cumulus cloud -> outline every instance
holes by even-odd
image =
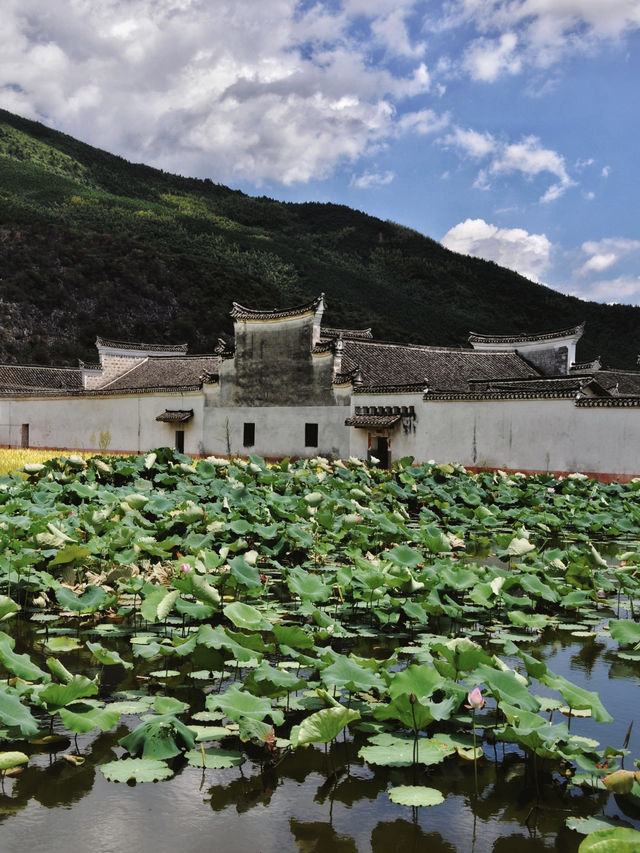
[[[626,275],[613,279],[590,282],[588,286],[584,286],[575,294],[584,299],[603,302],[611,304],[640,304],[640,276]]]
[[[536,136],[527,136],[515,144],[496,139],[493,135],[457,127],[443,138],[443,145],[456,149],[463,155],[476,160],[489,159],[489,164],[479,172],[473,186],[479,189],[489,189],[491,185],[491,176],[519,173],[529,180],[546,173],[554,176],[557,180],[549,186],[540,198],[540,202],[547,203],[555,200],[565,193],[567,189],[575,183],[568,174],[564,157],[552,150],[544,147]]]
[[[450,0],[445,5],[445,25],[455,29],[463,25],[475,27],[477,35],[469,45],[460,64],[474,78],[491,82],[501,75],[518,73],[527,67],[547,68],[571,54],[591,52],[606,41],[615,40],[640,29],[640,4],[635,0],[609,0],[605,2],[578,0]]]
[[[341,163],[355,160],[402,133],[426,133],[440,121],[429,109],[403,115],[402,101],[430,90],[430,72],[423,61],[424,43],[412,40],[406,22],[417,0],[347,0],[341,5],[318,3],[304,7],[295,0],[217,0],[215,4],[200,0],[71,0],[63,6],[51,0],[5,0],[0,38],[0,105],[21,114],[39,119],[101,147],[167,169],[220,179],[279,180],[286,184],[327,176]],[[370,63],[370,49],[381,44],[387,56],[403,58],[401,73],[391,61]],[[367,40],[353,33],[361,17],[369,24]]]
[[[444,236],[441,241],[444,246],[454,251],[492,261],[511,269],[538,283],[549,265],[552,245],[544,234],[531,234],[520,228],[500,228],[481,219],[467,219],[450,229]]]
[[[387,185],[393,182],[396,174],[392,171],[386,171],[384,172],[365,172],[361,175],[357,177],[354,176],[351,181],[351,185],[361,189],[368,189]]]
[[[582,244],[582,251],[589,256],[578,272],[582,275],[593,272],[601,272],[609,268],[631,254],[640,253],[640,240],[616,237],[595,241],[587,241]]]
[[[516,74],[520,72],[522,65],[522,61],[516,53],[518,38],[514,33],[508,32],[495,39],[477,39],[470,45],[465,55],[464,64],[473,79],[488,82],[492,82],[503,73]]]

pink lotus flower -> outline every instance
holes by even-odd
[[[478,687],[476,687],[467,694],[467,700],[469,704],[464,705],[466,708],[474,710],[479,710],[483,708],[486,701]]]
[[[185,563],[182,563],[180,567],[182,573],[185,574],[192,572],[192,568],[189,564]]]

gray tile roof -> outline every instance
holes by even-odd
[[[66,368],[48,367],[33,365],[20,365],[0,364],[0,391],[78,390],[82,388],[82,377],[81,370],[77,368]]]
[[[398,423],[401,419],[401,415],[355,415],[350,417],[345,420],[345,425],[358,428],[381,427],[391,427]]]
[[[312,312],[315,312],[324,300],[324,294],[322,294],[309,303],[288,309],[273,309],[269,310],[253,309],[243,306],[236,302],[232,304],[231,316],[235,319],[242,320],[266,320],[283,319],[298,316]]]
[[[359,368],[362,376],[364,390],[368,387],[417,385],[435,391],[468,391],[470,379],[520,379],[539,375],[535,369],[514,352],[487,352],[463,349],[428,347],[359,341],[345,339],[340,373],[348,373]]]
[[[544,333],[525,333],[509,335],[487,335],[471,332],[468,339],[470,343],[487,344],[515,344],[528,342],[549,341],[558,338],[562,338],[574,335],[580,335],[584,332],[585,322],[580,324],[566,329]]]
[[[617,393],[621,396],[633,396],[640,395],[640,371],[633,371],[610,369],[605,368],[598,371],[593,376],[603,388],[612,391],[617,385]]]
[[[164,352],[171,353],[186,353],[188,349],[187,343],[179,344],[150,344],[138,342],[128,342],[103,338],[98,336],[96,339],[96,347],[100,348],[104,347],[128,351],[155,352],[160,353]]]
[[[220,360],[219,356],[205,355],[197,356],[147,358],[127,372],[96,390],[98,394],[101,390],[116,391],[164,389],[195,388],[200,386],[203,378],[217,375]]]
[[[182,423],[187,422],[194,416],[194,409],[186,410],[171,410],[167,409],[155,418],[156,421],[168,423]]]
[[[357,330],[351,329],[344,329],[328,327],[321,327],[321,339],[335,339],[340,337],[345,338],[373,340],[372,328],[369,328]]]

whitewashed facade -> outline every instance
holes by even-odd
[[[74,369],[0,364],[0,445],[137,453],[168,444],[193,455],[258,454],[265,457],[374,456],[384,465],[403,456],[461,463],[467,467],[566,472],[579,471],[623,478],[640,476],[640,371],[609,370],[598,362],[576,364],[575,354],[582,327],[528,336],[489,336],[470,334],[470,348],[446,348],[376,342],[369,331],[323,327],[324,297],[293,309],[261,311],[234,304],[235,340],[222,341],[214,354],[188,356],[186,345],[160,346],[97,339],[99,362]]]

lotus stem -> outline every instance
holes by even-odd
[[[477,800],[478,794],[478,781],[477,764],[476,741],[476,730],[475,717],[476,711],[474,707],[472,710],[472,723],[473,735],[474,767],[474,774],[475,796]]]

